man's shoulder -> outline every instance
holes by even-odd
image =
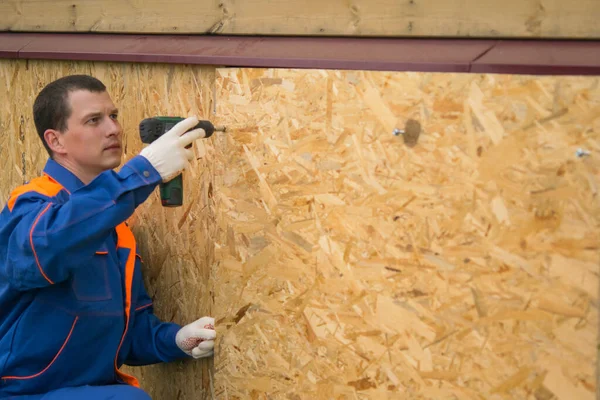
[[[11,212],[17,200],[23,196],[35,198],[48,198],[56,196],[64,187],[49,176],[44,174],[44,175],[34,178],[29,182],[14,189],[11,193],[7,205]]]

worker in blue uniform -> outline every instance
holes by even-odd
[[[202,129],[191,130],[199,120],[195,117],[187,118],[129,160],[116,172],[122,158],[122,132],[117,110],[102,82],[88,75],[70,75],[48,84],[37,96],[33,108],[36,129],[50,156],[41,175],[13,191],[0,215],[0,399],[45,400],[82,399],[89,400],[112,399],[146,400],[150,398],[135,378],[120,371],[122,365],[142,365],[213,356],[215,335],[214,318],[203,317],[185,326],[162,321],[153,314],[152,301],[144,288],[141,263],[134,236],[126,221],[160,183],[168,181],[186,169],[193,157],[192,150],[185,147],[205,135]]]

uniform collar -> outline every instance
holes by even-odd
[[[55,161],[53,159],[49,158],[44,169],[43,173],[49,176],[61,185],[70,193],[71,193],[84,186],[85,186],[81,180],[71,172],[67,169]]]

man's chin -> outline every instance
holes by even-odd
[[[111,160],[111,162],[108,162],[106,165],[106,170],[111,170],[117,168],[121,165],[122,161],[120,157],[117,159]]]

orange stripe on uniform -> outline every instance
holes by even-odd
[[[48,175],[44,175],[33,179],[28,183],[13,190],[7,203],[9,210],[12,211],[17,200],[23,194],[30,192],[36,192],[44,195],[50,197],[56,196],[64,187],[57,182]]]
[[[139,383],[136,378],[121,372],[118,368],[117,361],[119,353],[128,330],[130,320],[132,301],[131,303],[133,278],[135,265],[136,249],[136,243],[134,235],[125,223],[121,223],[116,228],[117,235],[118,237],[117,246],[121,248],[126,248],[130,250],[128,256],[125,268],[125,310],[126,320],[125,329],[114,360],[114,366],[118,376],[122,378],[124,382],[135,387],[140,387]]]
[[[49,209],[52,204],[50,202],[45,208],[38,216],[33,224],[31,228],[29,237],[30,239],[30,244],[36,263],[38,268],[42,275],[50,284],[54,284],[54,282],[45,274],[41,265],[34,247],[33,238],[33,232],[39,220],[43,215]]]
[[[67,190],[51,177],[46,174],[42,176],[32,179],[28,184],[18,187],[12,192],[7,204],[11,213],[17,200],[22,195],[31,192],[35,192],[50,197],[55,197],[62,189]],[[50,202],[37,217],[31,228],[29,237],[32,250],[37,266],[42,275],[50,284],[55,284],[45,273],[39,261],[33,242],[33,232],[41,217],[45,214],[52,204]]]
[[[139,311],[143,309],[147,308],[153,305],[153,303],[148,303],[150,304],[143,305],[136,308],[135,311]]]

